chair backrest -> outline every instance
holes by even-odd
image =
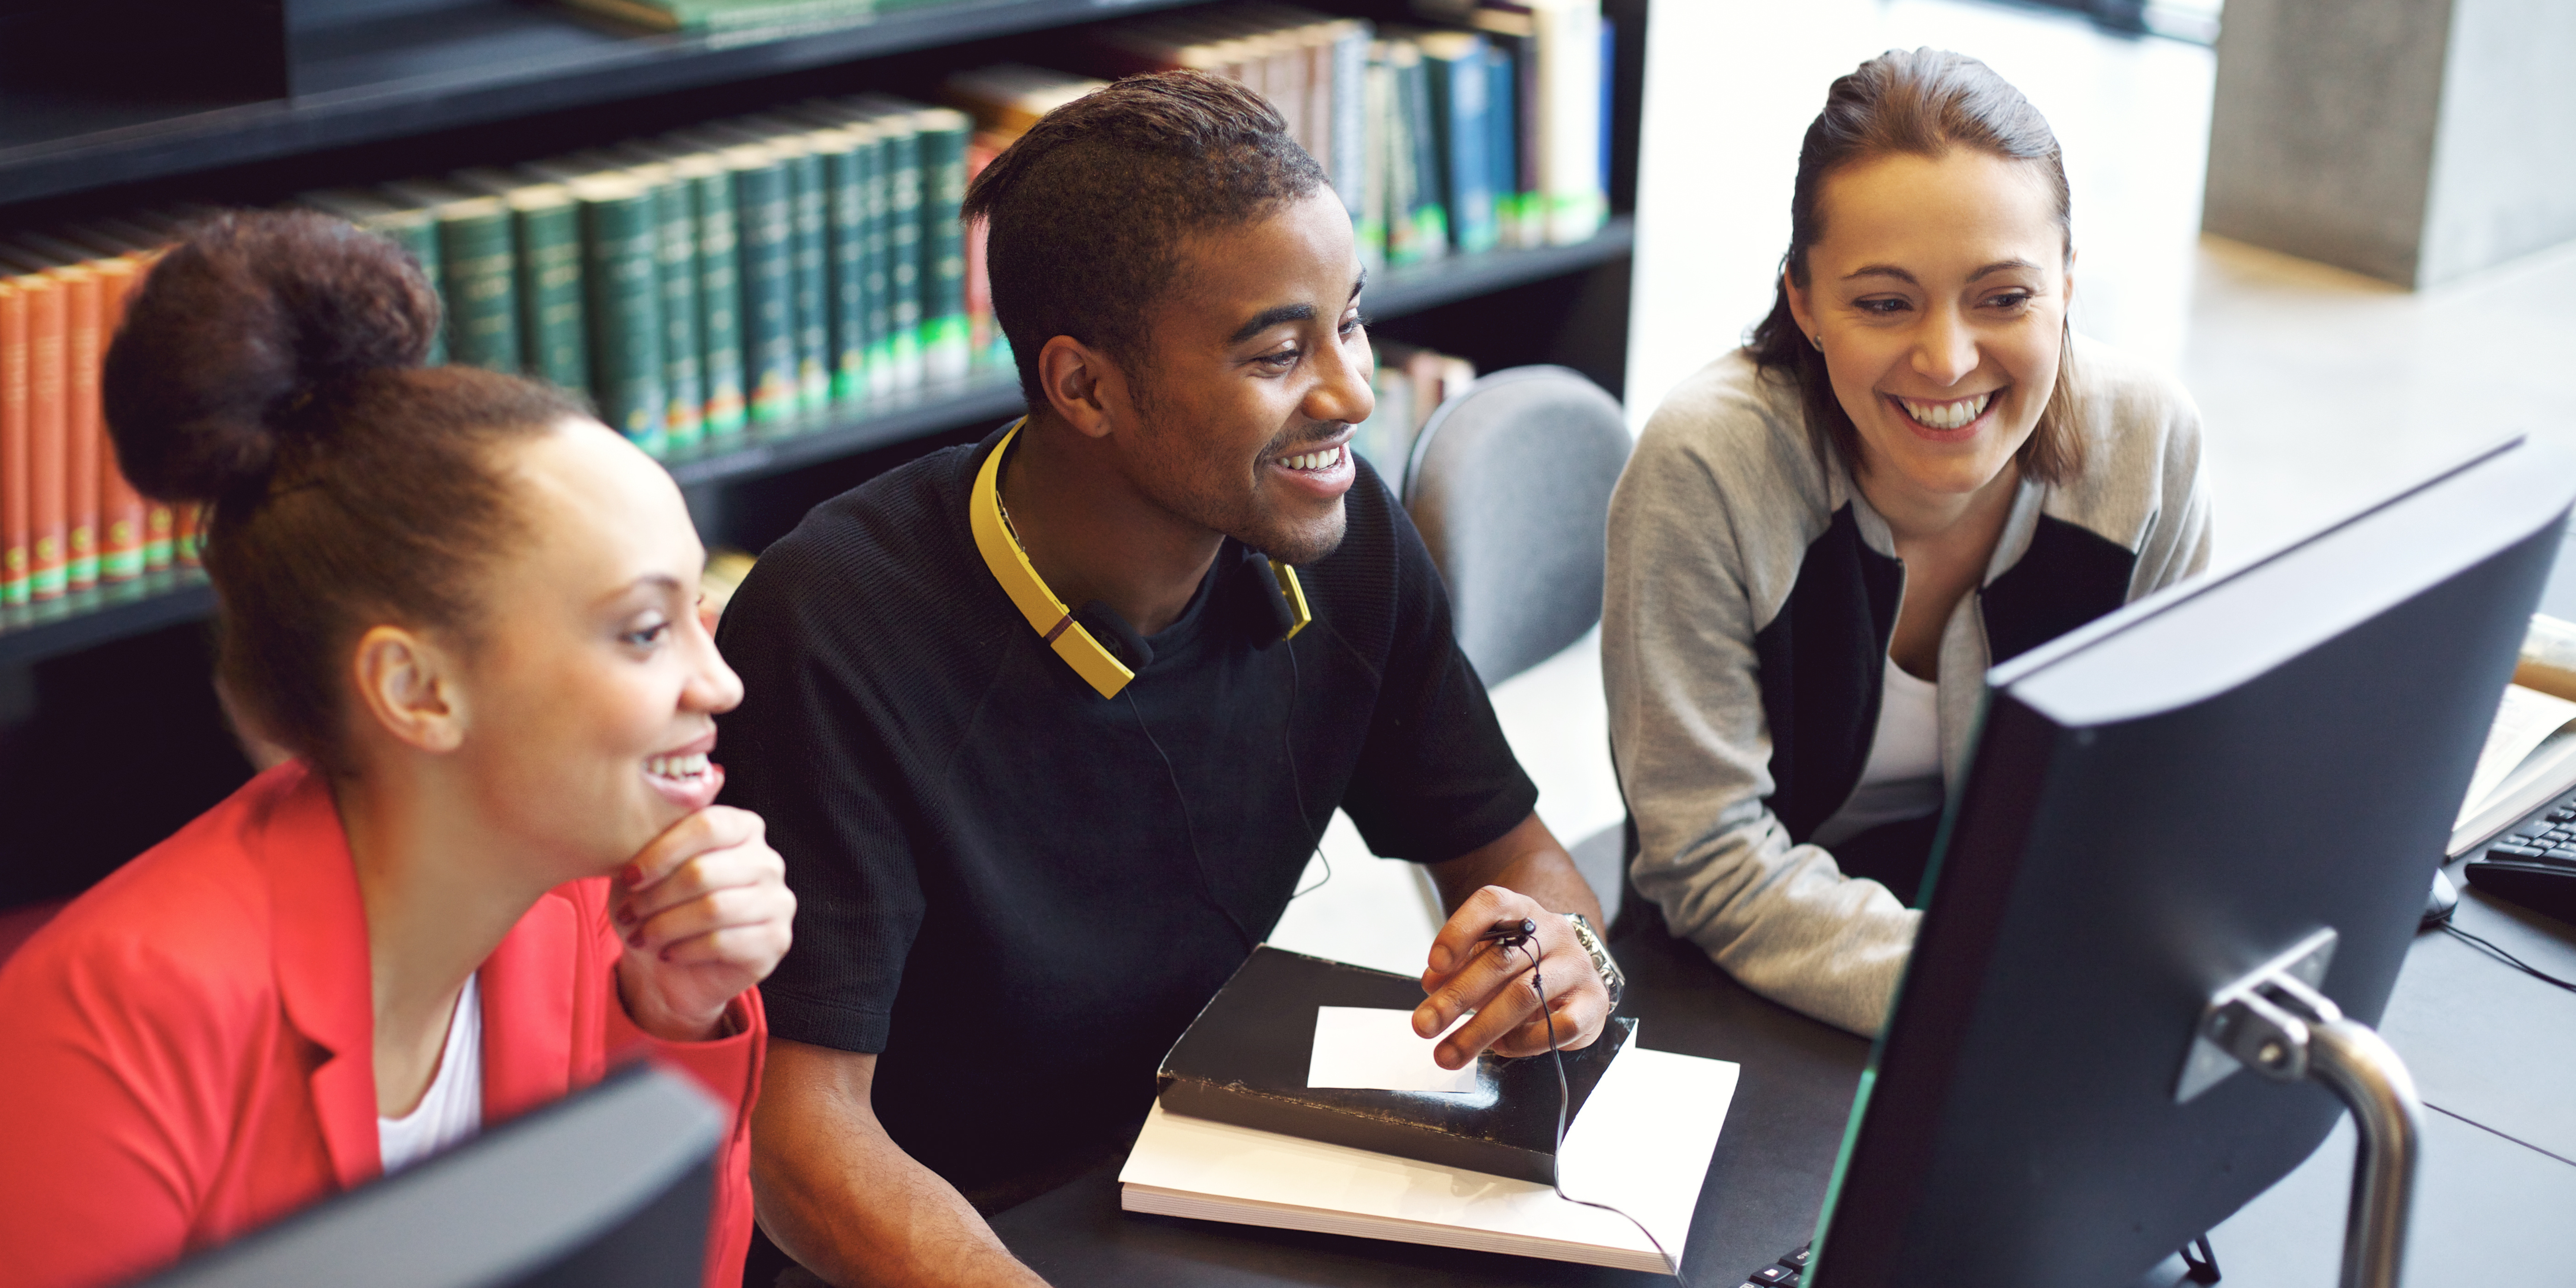
[[[1608,503],[1633,442],[1619,403],[1593,382],[1568,368],[1541,365],[1506,369],[1479,379],[1435,410],[1416,439],[1404,478],[1403,499],[1447,584],[1460,645],[1487,685],[1498,684],[1579,640],[1600,619]]]

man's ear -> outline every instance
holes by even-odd
[[[432,753],[448,753],[461,745],[468,721],[456,655],[422,634],[397,626],[379,625],[367,630],[358,643],[353,656],[358,704],[368,718],[399,742]]]
[[[1070,336],[1058,335],[1047,341],[1038,358],[1041,387],[1056,414],[1086,437],[1104,438],[1112,433],[1127,403],[1124,373],[1102,352]]]

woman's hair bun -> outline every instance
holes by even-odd
[[[438,297],[407,252],[391,241],[320,213],[259,211],[222,214],[200,225],[157,263],[131,299],[122,325],[106,356],[102,388],[105,415],[122,470],[141,493],[163,500],[211,500],[268,479],[288,438],[333,433],[329,405],[369,373],[420,366],[441,320]]]

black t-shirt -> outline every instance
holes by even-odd
[[[747,690],[743,705],[719,720],[726,801],[761,813],[800,901],[794,947],[764,989],[771,1031],[790,1040],[879,1055],[873,1107],[895,1142],[961,1187],[999,1182],[1130,1120],[1149,1102],[1160,1057],[1285,909],[1317,836],[1340,806],[1378,854],[1426,862],[1454,858],[1498,838],[1530,813],[1537,794],[1505,742],[1480,682],[1454,643],[1445,593],[1418,533],[1365,463],[1347,498],[1348,534],[1334,553],[1299,571],[1314,621],[1291,641],[1256,648],[1254,583],[1224,575],[1243,555],[1230,540],[1182,618],[1150,640],[1153,659],[1116,699],[1103,699],[1042,643],[979,558],[967,523],[970,486],[1000,434],[905,465],[819,507],[764,555],[725,613],[719,641]]]

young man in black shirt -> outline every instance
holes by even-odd
[[[1476,935],[1500,920],[1536,922],[1556,1034],[1567,1047],[1591,1042],[1615,1004],[1590,925],[1601,913],[1570,860],[1531,810],[1536,799],[1453,637],[1439,577],[1402,510],[1347,442],[1372,409],[1356,247],[1345,208],[1269,106],[1240,86],[1191,72],[1125,80],[1050,115],[978,177],[966,208],[987,219],[995,308],[1015,350],[1031,415],[973,447],[934,453],[821,506],[762,559],[727,611],[720,640],[749,696],[720,726],[731,799],[763,814],[801,902],[797,947],[764,988],[773,1039],[754,1134],[761,1224],[786,1251],[832,1283],[1037,1284],[978,1216],[1124,1144],[1152,1095],[1158,1058],[1282,913],[1331,813],[1346,809],[1376,852],[1426,863],[1454,915],[1428,948],[1420,1034],[1476,1012],[1435,1054],[1455,1068],[1483,1049],[1524,1056],[1547,1046],[1524,960],[1478,949]]]

